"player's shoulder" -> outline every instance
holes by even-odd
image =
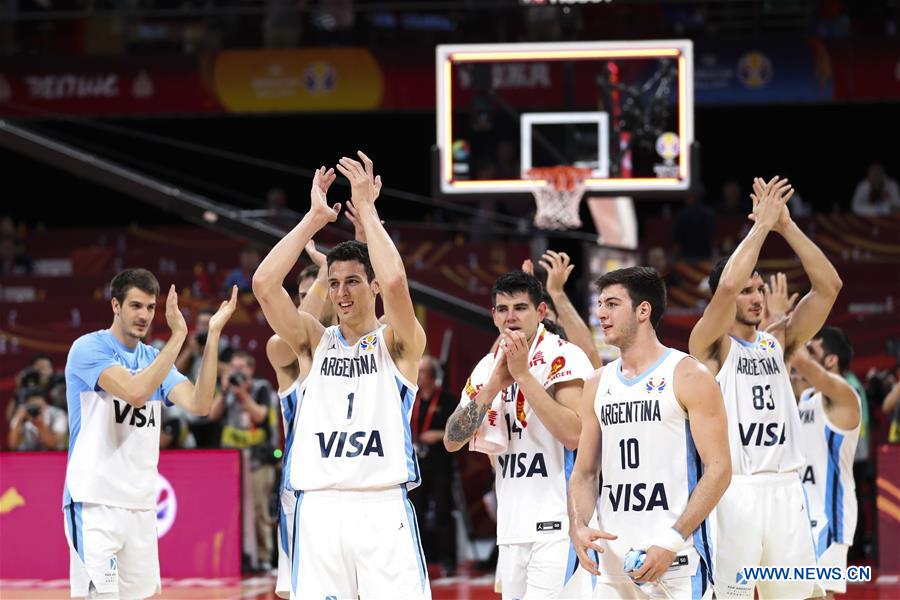
[[[76,356],[84,353],[93,352],[97,352],[112,351],[112,345],[110,340],[111,334],[107,329],[90,332],[79,337],[74,341],[70,347],[69,356]]]

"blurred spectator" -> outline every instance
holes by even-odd
[[[209,309],[201,309],[196,316],[194,330],[174,363],[179,372],[185,374],[192,383],[196,383],[208,334],[210,319],[214,313]],[[221,424],[209,417],[186,414],[182,415],[186,421],[189,432],[197,447],[204,448],[218,448],[221,436]],[[224,337],[219,340],[220,373],[229,360],[232,351]]]
[[[721,190],[721,196],[717,208],[717,212],[722,215],[729,215],[744,216],[749,214],[752,208],[752,204],[749,199],[743,195],[739,183],[733,179],[728,179],[723,184]]]
[[[62,450],[66,446],[68,430],[68,418],[66,412],[47,403],[45,389],[37,387],[30,387],[24,389],[20,395],[20,401],[13,415],[10,425],[8,444],[11,449],[23,451],[54,450]]]
[[[442,376],[439,362],[434,356],[426,355],[419,362],[417,383],[418,389],[411,419],[412,434],[422,476],[422,484],[408,494],[414,504],[422,532],[422,544],[428,562],[440,562],[446,576],[454,575],[456,568],[456,532],[455,521],[452,514],[453,506],[452,486],[454,478],[454,464],[452,455],[444,448],[443,441],[444,429],[448,418],[456,407],[457,401],[440,383]]]
[[[252,291],[251,283],[253,274],[261,261],[261,257],[259,251],[252,247],[248,247],[240,252],[240,262],[239,266],[231,270],[226,276],[223,288],[226,292],[230,293],[232,286],[237,285],[240,292],[248,292]]]
[[[677,246],[681,260],[691,262],[711,259],[715,225],[715,216],[712,210],[701,202],[698,196],[693,194],[688,196],[685,205],[675,218],[673,226],[673,240]]]
[[[41,353],[33,356],[30,361],[28,366],[17,375],[17,390],[21,391],[30,388],[40,388],[44,390],[47,402],[59,408],[65,412],[66,403],[65,386],[65,375],[55,370],[52,359],[49,355]]]
[[[652,268],[656,269],[663,278],[668,287],[678,287],[681,283],[681,279],[678,273],[670,270],[667,256],[664,249],[658,246],[653,246],[647,252],[646,264]]]
[[[31,273],[32,267],[32,261],[30,257],[25,254],[21,246],[17,246],[16,240],[14,236],[4,235],[0,239],[0,274],[7,276],[18,275],[27,275]]]
[[[273,431],[277,428],[276,398],[270,383],[263,379],[255,378],[255,359],[246,351],[236,350],[231,354],[230,363],[221,378],[221,391],[214,401],[210,414],[212,420],[222,418],[223,424],[220,447],[240,449],[249,471],[250,494],[245,496],[252,504],[243,506],[244,513],[253,515],[253,519],[244,530],[245,542],[256,542],[255,548],[249,548],[249,554],[256,557],[256,562],[250,566],[254,569],[270,570],[274,548],[274,520],[270,511],[270,505],[275,489],[276,460]]]
[[[900,193],[897,181],[886,176],[883,165],[876,163],[869,166],[866,178],[857,185],[852,201],[852,210],[855,214],[863,216],[884,216],[900,210]]]
[[[160,445],[160,449],[188,449],[197,447],[196,441],[190,430],[188,418],[189,414],[177,405],[169,406],[163,405],[161,413],[161,422]]]
[[[892,377],[884,379],[887,382],[891,382],[892,384],[885,395],[881,407],[884,414],[889,416],[889,420],[888,443],[900,443],[900,381],[897,381]]]
[[[302,302],[318,276],[319,272],[319,266],[312,264],[302,270],[297,279],[298,293],[298,304]]]

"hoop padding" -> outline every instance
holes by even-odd
[[[546,184],[533,190],[536,206],[534,223],[538,228],[553,230],[578,229],[583,225],[579,217],[579,207],[585,188],[584,182],[592,173],[591,169],[563,165],[561,166],[532,168],[525,174],[529,179],[544,179]]]

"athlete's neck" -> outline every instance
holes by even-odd
[[[668,348],[659,342],[654,331],[640,332],[628,346],[620,347],[621,355],[621,367],[623,375],[629,378],[635,377],[657,362]]]
[[[736,320],[735,321],[729,331],[729,335],[738,339],[750,342],[754,342],[756,340],[757,332],[758,331],[756,325],[747,324]]]
[[[378,320],[374,314],[362,321],[355,323],[344,320],[339,324],[340,331],[346,341],[349,345],[353,345],[363,336],[376,330],[380,325]]]
[[[134,350],[140,340],[124,332],[119,320],[115,318],[111,326],[108,330],[118,341],[131,350]]]

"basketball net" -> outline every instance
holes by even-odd
[[[546,184],[533,190],[536,206],[534,225],[542,229],[554,230],[577,229],[583,225],[579,217],[579,207],[585,188],[584,181],[591,175],[592,169],[562,165],[560,166],[531,168],[526,174],[529,179],[543,179]]]

